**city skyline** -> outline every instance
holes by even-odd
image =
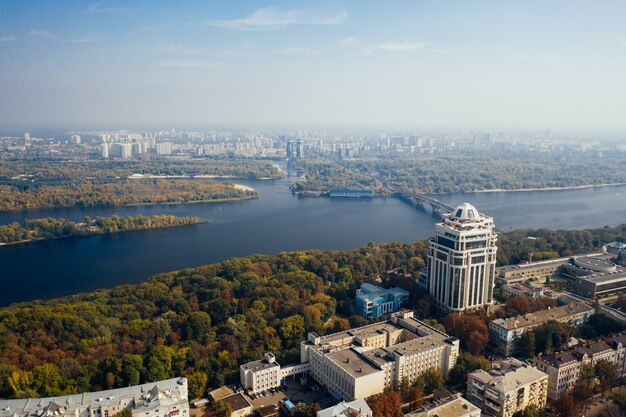
[[[621,23],[626,15],[626,6],[618,2],[532,2],[521,4],[481,1],[470,5],[459,2],[397,2],[381,4],[373,2],[302,2],[216,3],[188,2],[177,7],[163,2],[60,2],[0,2],[0,87],[4,93],[0,99],[0,128],[36,124],[63,125],[158,124],[288,126],[462,128],[577,129],[624,130],[626,125],[619,113],[626,103],[626,58],[626,33]]]

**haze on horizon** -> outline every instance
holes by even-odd
[[[617,1],[473,1],[335,1],[183,2],[175,4],[161,0],[113,1],[0,1],[0,125],[57,124],[173,124],[355,126],[545,128],[626,130],[626,25],[626,2]]]

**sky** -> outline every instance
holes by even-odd
[[[59,1],[0,0],[0,126],[89,125],[93,127],[135,125],[362,127],[570,129],[626,130],[626,1],[530,1],[272,1],[171,1],[149,0],[123,1]]]

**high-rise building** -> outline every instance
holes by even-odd
[[[105,142],[101,144],[101,156],[104,160],[105,159],[109,158],[109,144]]]
[[[30,142],[31,138],[30,133],[26,132],[25,134],[24,132],[24,143],[26,146],[30,145]]]
[[[76,145],[81,144],[81,136],[76,134],[71,136],[71,142]]]
[[[303,144],[304,143],[300,140],[298,140],[296,144],[296,155],[295,155],[297,159],[302,159],[304,155]]]
[[[493,219],[484,215],[469,203],[464,203],[443,218],[443,222],[436,224],[435,236],[429,243],[428,267],[426,273],[426,286],[440,309],[446,312],[463,312],[470,309],[488,308],[493,302],[493,291],[495,279],[496,251],[497,236],[494,230]]]
[[[295,149],[293,140],[288,140],[286,146],[286,155],[288,159],[295,157]]]

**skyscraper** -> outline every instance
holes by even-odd
[[[493,219],[484,215],[469,203],[464,203],[445,216],[442,223],[437,223],[434,237],[429,243],[428,267],[426,273],[426,286],[441,310],[448,312],[463,312],[470,309],[488,308],[493,302],[493,294],[497,245],[496,247],[497,236],[494,230]]]
[[[30,145],[30,142],[31,138],[30,133],[26,132],[25,134],[24,132],[24,143],[26,146]]]

